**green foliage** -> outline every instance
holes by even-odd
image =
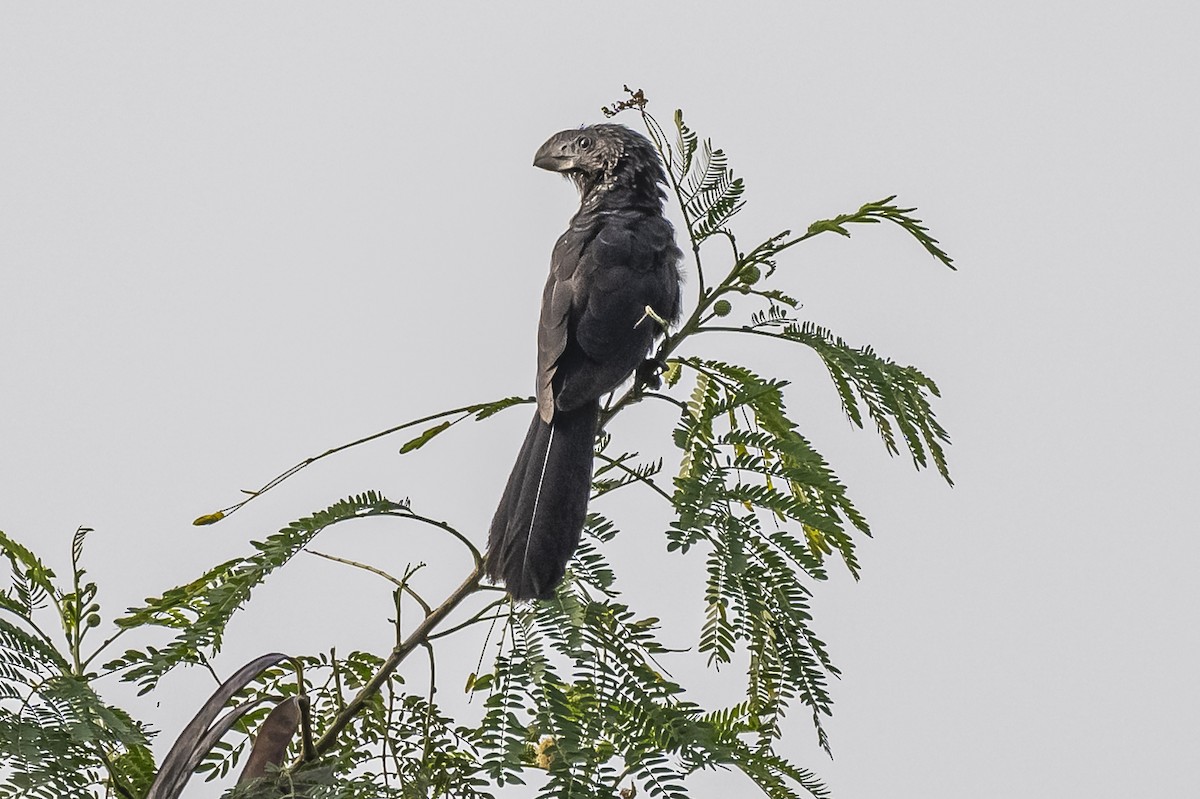
[[[797,431],[786,415],[781,392],[784,384],[759,378],[747,369],[719,362],[685,359],[681,362],[697,372],[696,386],[674,436],[684,455],[673,501],[678,515],[668,534],[668,549],[686,552],[701,541],[710,547],[707,557],[706,618],[698,646],[712,665],[729,664],[740,641],[749,651],[748,692],[751,713],[760,719],[762,732],[773,731],[791,699],[796,696],[811,709],[822,744],[827,746],[819,719],[830,712],[831,700],[826,691],[827,675],[837,675],[820,641],[810,627],[809,592],[802,578],[824,579],[823,558],[835,548],[855,575],[858,569],[849,528],[867,532],[867,526],[826,462]]]
[[[52,570],[20,543],[0,531],[0,550],[9,561],[10,582],[0,593],[0,765],[0,796],[45,798],[94,797],[97,791],[124,796],[142,796],[153,776],[148,730],[124,711],[105,702],[91,686],[97,676],[86,669],[93,656],[84,655],[84,642],[100,622],[97,585],[87,580],[82,564],[84,538],[92,531],[81,527],[72,538],[70,586],[61,586]],[[57,634],[44,624],[48,619],[55,624]]]
[[[176,666],[207,663],[220,651],[228,625],[256,588],[334,524],[378,516],[421,522],[457,539],[471,552],[475,570],[439,605],[417,593],[415,565],[398,578],[367,564],[341,561],[389,580],[393,584],[396,646],[387,653],[311,654],[261,673],[228,701],[247,713],[200,760],[197,771],[211,780],[236,775],[265,717],[282,699],[301,695],[306,720],[281,768],[226,794],[235,797],[490,797],[494,787],[531,782],[539,797],[610,798],[631,784],[650,797],[684,798],[696,771],[737,768],[773,799],[830,795],[817,776],[780,755],[783,718],[797,707],[812,717],[819,746],[830,748],[823,721],[832,711],[831,681],[840,675],[813,623],[811,598],[834,558],[858,577],[857,545],[871,529],[831,464],[801,432],[786,404],[787,380],[705,354],[699,334],[770,338],[801,345],[823,361],[850,424],[874,428],[890,455],[905,450],[917,468],[933,467],[949,482],[944,449],[950,439],[932,413],[938,386],[921,371],[845,341],[813,320],[799,318],[800,301],[779,287],[784,251],[823,232],[849,236],[854,225],[891,222],[949,268],[952,262],[918,217],[888,198],[810,225],[800,236],[785,230],[745,250],[729,225],[746,201],[746,186],[730,169],[727,155],[687,125],[678,111],[670,135],[646,111],[644,94],[632,92],[608,112],[639,112],[667,167],[670,187],[683,217],[696,272],[695,308],[654,354],[667,367],[661,386],[640,380],[605,405],[601,425],[641,400],[666,401],[679,411],[672,430],[658,442],[619,445],[603,428],[597,442],[592,502],[582,543],[554,600],[515,605],[505,598],[487,601],[478,548],[457,529],[371,491],[350,497],[251,544],[253,552],[218,565],[116,620],[118,630],[87,656],[82,643],[100,623],[95,587],[80,566],[85,529],[72,542],[72,581],[66,589],[30,551],[0,533],[0,547],[12,566],[11,584],[0,596],[0,754],[14,766],[0,784],[0,796],[143,796],[154,772],[144,728],[97,696],[88,666],[109,644],[134,630],[153,639],[105,665],[110,672],[150,692]],[[667,647],[658,621],[627,604],[605,550],[619,530],[602,511],[606,498],[631,486],[667,504],[672,514],[663,537],[666,551],[704,572],[703,588],[692,598],[704,616],[687,651]],[[530,399],[511,397],[435,413],[336,447],[290,468],[237,504],[200,517],[196,523],[215,524],[321,458],[406,430],[400,453],[414,453],[466,419],[483,420]],[[468,690],[480,704],[473,719],[454,718],[439,702],[437,645],[448,635],[477,635],[493,658],[469,677]],[[742,699],[727,707],[707,707],[671,676],[670,667],[691,656],[742,687]],[[38,624],[42,616],[55,617],[62,634],[54,640]],[[714,281],[709,263],[724,257],[724,276]]]
[[[107,670],[124,672],[123,679],[138,683],[141,694],[154,689],[163,675],[182,664],[200,664],[220,649],[226,627],[233,614],[249,600],[252,590],[291,559],[327,527],[353,519],[385,515],[408,515],[407,503],[396,503],[370,491],[336,503],[324,510],[296,521],[260,542],[253,542],[255,554],[229,560],[210,569],[191,583],[171,589],[160,597],[147,599],[144,607],[131,610],[116,622],[122,629],[161,627],[174,631],[175,637],[163,647],[127,650],[121,657],[104,665]]]
[[[393,674],[355,717],[335,747],[318,763],[296,770],[279,781],[296,790],[302,785],[310,797],[368,796],[372,797],[485,796],[486,781],[479,772],[478,757],[465,731],[426,698],[407,692],[403,678]],[[317,729],[328,725],[345,707],[353,694],[361,690],[382,665],[382,658],[357,651],[342,659],[332,653],[297,658],[303,668],[305,693],[312,698],[312,720]],[[246,750],[247,731],[243,729],[237,743],[221,742],[197,769],[211,779],[231,773]],[[258,696],[292,696],[298,690],[287,670],[277,669],[265,673],[231,702]],[[277,796],[274,779],[238,788],[230,797]],[[258,711],[247,727],[253,730],[266,712]]]
[[[770,774],[763,757],[805,776],[800,787],[812,787],[815,796],[824,795],[819,783],[801,770],[789,766],[762,747],[762,725],[749,703],[712,713],[686,698],[684,688],[670,678],[660,658],[671,653],[657,638],[659,619],[640,617],[588,576],[596,567],[592,563],[586,571],[574,566],[553,601],[513,609],[507,620],[505,652],[496,660],[493,673],[475,683],[476,690],[488,690],[487,713],[477,732],[490,776],[499,783],[522,781],[532,769],[545,769],[547,777],[538,796],[613,797],[621,785],[632,779],[651,796],[686,797],[685,779],[696,771],[720,767],[743,767],[750,774]],[[611,537],[613,531],[608,521],[595,514],[589,517],[587,538],[595,540]],[[796,795],[784,780],[776,780],[785,797]],[[741,738],[751,732],[758,740],[752,743]],[[599,558],[598,549],[588,548],[590,558]]]
[[[698,135],[684,123],[682,112],[677,110],[675,116],[677,134],[675,150],[667,155],[670,159],[669,167],[675,178],[679,200],[688,228],[688,232],[694,243],[698,244],[721,230],[744,205],[742,198],[745,188],[741,178],[735,178],[728,165],[728,158],[722,149],[713,149],[710,139],[700,141]]]
[[[935,258],[951,269],[955,269],[952,258],[940,248],[938,241],[930,236],[922,221],[911,215],[917,208],[902,208],[893,204],[894,194],[879,201],[865,204],[856,212],[840,215],[828,220],[820,220],[811,224],[809,228],[809,235],[827,231],[850,237],[850,231],[844,226],[848,224],[877,223],[881,221],[888,221],[900,226],[912,236]]]
[[[780,319],[768,323],[777,327],[777,337],[804,344],[814,350],[825,364],[836,387],[846,416],[858,427],[863,427],[860,398],[889,452],[897,455],[896,433],[897,429],[918,468],[928,466],[927,455],[947,482],[951,482],[942,444],[949,444],[949,435],[933,415],[929,398],[941,396],[936,384],[916,367],[900,365],[875,353],[871,347],[852,348],[839,337],[813,323],[785,323]]]

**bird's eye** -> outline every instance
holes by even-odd
[[[581,136],[577,141],[578,148],[586,150],[591,147],[592,141],[589,137],[585,136]]]

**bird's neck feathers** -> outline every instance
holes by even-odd
[[[581,196],[581,211],[600,211],[610,209],[641,209],[654,214],[661,214],[666,194],[662,187],[667,179],[656,153],[649,154],[624,152],[616,162],[598,174],[590,175],[579,173],[572,175]]]

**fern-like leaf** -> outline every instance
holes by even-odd
[[[161,597],[149,599],[144,607],[132,609],[116,623],[124,628],[162,627],[175,631],[175,638],[163,648],[148,647],[143,650],[130,650],[104,667],[123,672],[122,679],[138,683],[141,694],[154,688],[163,675],[180,664],[197,663],[220,650],[226,627],[231,617],[250,597],[252,591],[270,574],[283,566],[325,529],[344,521],[407,511],[407,504],[392,502],[376,492],[367,492],[339,502],[313,515],[296,521],[260,542],[254,542],[255,554],[229,560],[210,569],[191,583],[168,590]]]

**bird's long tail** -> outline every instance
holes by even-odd
[[[594,402],[568,413],[556,409],[552,424],[545,423],[536,411],[490,527],[488,544],[487,573],[491,579],[502,582],[515,599],[550,598],[564,574],[566,566],[577,547],[584,524],[592,479],[593,449],[599,406]]]

